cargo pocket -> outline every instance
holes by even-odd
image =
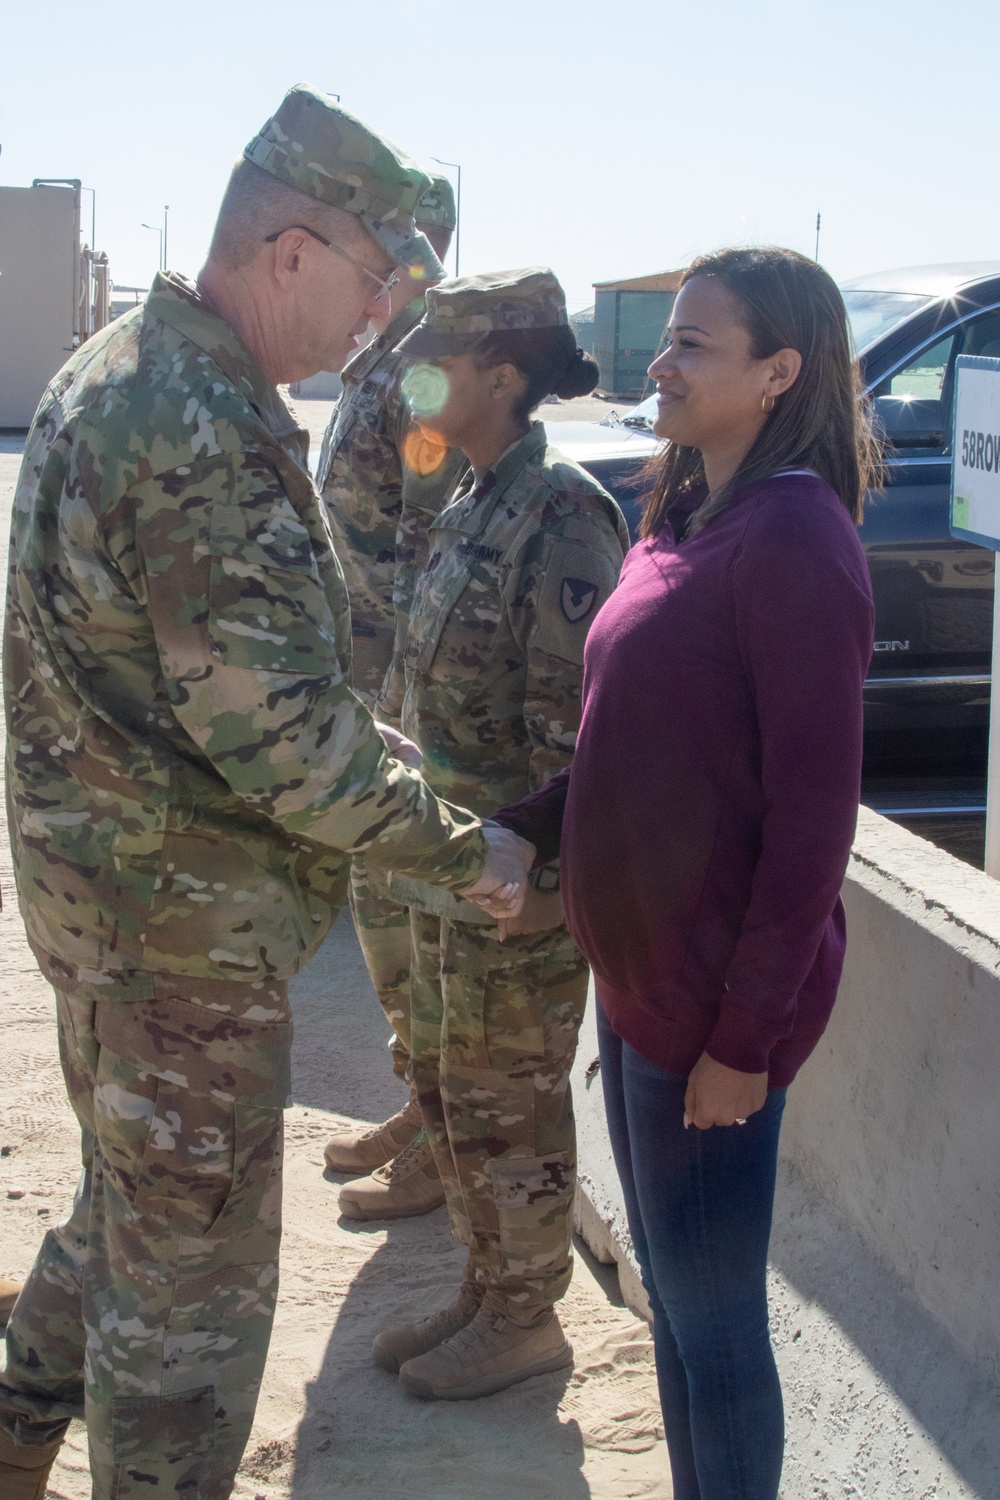
[[[178,1478],[188,1469],[201,1468],[211,1452],[215,1423],[215,1388],[210,1384],[198,1389],[167,1397],[113,1397],[111,1404],[112,1461],[117,1464],[128,1464],[131,1459],[138,1459],[143,1469],[153,1471],[143,1475],[146,1488],[155,1493],[161,1477],[165,1480],[173,1474]]]
[[[111,1180],[136,1212],[162,1218],[192,1252],[195,1265],[204,1265],[221,1245],[227,1248],[219,1263],[242,1264],[268,1260],[276,1255],[277,1209],[264,1203],[279,1180],[282,1145],[282,1110],[288,1090],[291,1025],[285,1022],[248,1022],[175,998],[100,1007],[94,1030],[101,1044],[94,1095],[96,1140]]]
[[[197,1093],[160,1077],[132,1204],[137,1213],[167,1217],[176,1233],[199,1236],[212,1229],[233,1191],[236,1150],[236,1104],[210,1095]]]
[[[569,1275],[573,1201],[576,1177],[575,1161],[570,1153],[560,1152],[534,1158],[493,1160],[490,1166],[499,1224],[501,1258],[505,1276],[547,1281]]]
[[[533,1076],[515,1078],[506,1072],[465,1065],[455,1059],[456,1043],[450,1038],[441,1058],[440,1088],[450,1141],[456,1153],[483,1148],[493,1155],[514,1150],[532,1150],[535,1143],[535,1085]]]
[[[205,1255],[213,1256],[217,1247],[225,1247],[223,1259],[227,1265],[240,1266],[276,1261],[280,1239],[281,1173],[283,1150],[283,1109],[238,1101],[234,1108],[234,1151],[230,1191],[207,1233],[201,1239],[199,1260]]]

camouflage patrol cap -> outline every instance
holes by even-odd
[[[397,346],[411,358],[435,360],[472,351],[493,331],[557,327],[569,325],[564,292],[553,272],[544,266],[486,274],[447,281],[426,291],[426,310],[421,323]]]
[[[416,229],[414,216],[418,203],[432,181],[407,155],[345,110],[331,97],[304,82],[289,90],[278,109],[244,150],[245,158],[283,182],[324,203],[357,214],[367,230],[398,265],[407,266],[418,279],[441,277],[444,269],[426,238]]]
[[[415,219],[418,226],[440,227],[454,232],[457,222],[456,205],[453,187],[449,179],[439,175],[432,175],[430,185],[420,199],[415,212]]]

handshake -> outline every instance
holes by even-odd
[[[536,853],[535,846],[509,830],[485,821],[482,829],[488,846],[486,862],[478,881],[458,894],[478,905],[499,922],[501,938],[522,931],[541,930],[562,921],[561,901],[553,902],[552,897],[543,898],[544,913],[531,913],[521,921],[527,891],[527,872],[531,869]],[[421,769],[423,757],[419,747],[391,726],[378,722],[376,726],[391,754],[413,769]]]
[[[527,875],[535,859],[535,846],[507,829],[488,822],[483,823],[483,833],[487,843],[487,858],[482,873],[474,885],[461,891],[461,895],[479,906],[501,923],[501,933],[505,935],[506,924],[519,917],[525,902]]]

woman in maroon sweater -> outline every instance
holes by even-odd
[[[835,999],[846,941],[840,890],[856,823],[862,748],[862,686],[872,650],[873,613],[868,572],[854,526],[875,462],[840,294],[819,266],[787,250],[737,250],[701,258],[687,271],[672,314],[669,346],[650,368],[660,396],[655,433],[669,442],[657,461],[640,541],[627,558],[618,588],[596,618],[587,643],[582,723],[571,768],[496,819],[535,844],[541,862],[561,851],[564,904],[571,933],[594,970],[600,1004],[601,1062],[609,1125],[638,1258],[653,1309],[657,1366],[676,1500],[775,1500],[784,1440],[780,1385],[769,1338],[765,1280],[784,1089],[822,1035]]]

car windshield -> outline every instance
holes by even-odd
[[[842,292],[857,352],[862,353],[874,342],[934,299],[924,294],[850,289]]]
[[[657,396],[655,392],[635,407],[622,418],[622,425],[643,430],[651,431],[653,422],[657,414]]]

